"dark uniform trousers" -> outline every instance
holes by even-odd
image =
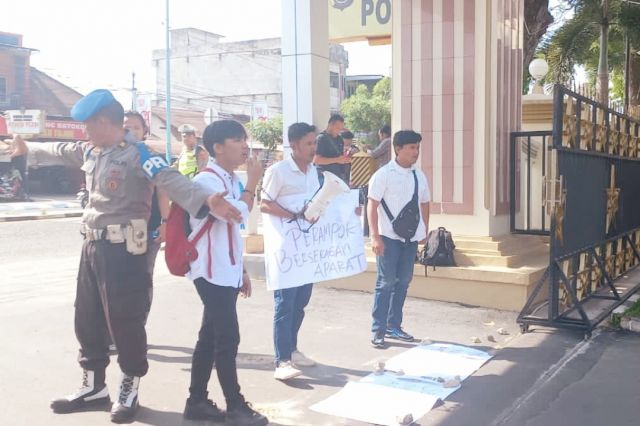
[[[146,334],[144,325],[146,313],[149,309],[149,290],[151,286],[151,278],[147,265],[147,255],[133,255],[127,252],[125,243],[112,243],[106,240],[91,241],[85,240],[82,250],[78,277],[75,307],[75,332],[80,344],[79,361],[81,367],[88,370],[103,371],[109,363],[107,333],[110,333],[118,350],[118,362],[123,372],[133,376],[144,376],[148,371]]]
[[[202,322],[197,342],[193,353],[190,390],[190,402],[194,403],[207,399],[207,386],[215,363],[216,371],[228,407],[239,403],[243,399],[237,377],[236,358],[240,341],[239,328],[236,307],[239,288],[220,286],[211,283],[202,278],[198,278],[194,281],[196,288],[204,306]]]

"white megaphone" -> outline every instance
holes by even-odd
[[[309,203],[304,213],[305,217],[308,221],[313,221],[319,218],[325,211],[331,201],[340,194],[349,192],[349,188],[344,181],[334,174],[323,170],[324,182],[320,189]]]

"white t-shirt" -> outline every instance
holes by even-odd
[[[394,159],[374,173],[369,182],[368,197],[378,202],[384,199],[391,213],[395,218],[405,205],[410,201],[413,196],[415,185],[412,171],[415,170],[418,183],[418,201],[422,213],[422,204],[430,201],[430,193],[427,179],[423,172],[413,165],[409,168],[403,168]],[[380,204],[378,208],[378,230],[381,235],[392,239],[404,241],[402,237],[398,236],[393,230],[390,219]],[[420,221],[416,233],[410,241],[419,241],[426,238],[426,226],[420,214]]]
[[[195,245],[199,256],[195,261],[190,263],[190,270],[185,276],[191,280],[202,278],[214,284],[221,286],[240,287],[242,282],[243,266],[243,242],[240,232],[240,224],[228,221],[214,214],[215,220],[209,232],[201,237]],[[219,175],[204,170],[194,177],[193,182],[207,189],[212,193],[228,191],[226,199],[241,212],[243,221],[248,218],[249,212],[247,204],[239,199],[241,195],[241,188],[238,176],[227,172],[210,159],[206,167],[213,170]],[[194,236],[205,222],[207,218],[199,219],[190,216],[190,224],[192,231],[190,237]],[[211,255],[211,276],[209,276],[209,255]]]
[[[277,201],[282,207],[295,213],[299,211],[304,205],[304,201],[309,201],[320,187],[317,169],[312,163],[308,165],[306,173],[302,172],[291,156],[289,158],[274,164],[267,169],[264,175],[262,186],[262,198],[269,201]]]

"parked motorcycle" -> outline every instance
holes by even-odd
[[[76,200],[80,202],[81,207],[84,209],[88,203],[89,199],[89,192],[86,188],[86,184],[83,184],[80,189],[77,193],[76,196]]]

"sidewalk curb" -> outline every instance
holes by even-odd
[[[30,215],[26,215],[4,216],[6,217],[0,216],[0,222],[11,222],[32,220],[51,219],[65,218],[76,217],[81,217],[83,213],[82,211],[72,211],[74,212],[62,213],[42,214]]]
[[[626,301],[612,312],[609,319],[610,323],[615,324],[616,321],[615,318],[618,317],[619,323],[620,328],[631,332],[640,333],[640,318],[624,316],[624,312],[636,303],[640,298],[640,294],[634,294]]]
[[[620,321],[620,327],[625,330],[637,333],[640,333],[640,319],[633,317],[623,317]]]

